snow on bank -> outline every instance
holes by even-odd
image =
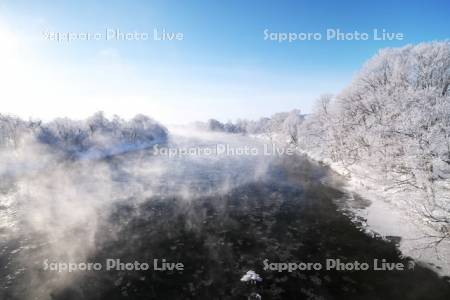
[[[348,190],[353,191],[365,198],[369,199],[372,203],[367,208],[360,210],[354,210],[356,214],[366,219],[368,228],[383,236],[396,236],[401,237],[399,248],[405,256],[409,256],[427,263],[431,267],[440,274],[450,276],[450,240],[443,240],[437,245],[439,232],[428,224],[426,220],[408,206],[409,199],[420,197],[419,195],[412,193],[400,192],[395,194],[384,191],[382,187],[376,183],[366,179],[357,172],[353,172],[353,178],[349,180]]]
[[[399,249],[404,256],[408,256],[442,276],[450,276],[450,240],[443,240],[436,244],[439,239],[435,237],[441,235],[436,228],[431,226],[427,219],[419,213],[420,209],[413,204],[421,202],[416,200],[422,196],[418,193],[385,189],[389,182],[383,182],[379,179],[387,177],[378,173],[373,168],[356,165],[345,168],[329,159],[325,159],[317,154],[297,148],[299,153],[324,164],[344,179],[344,186],[340,185],[334,186],[342,189],[346,193],[345,208],[355,215],[355,220],[365,220],[363,225],[366,232],[371,235],[379,235],[387,239],[400,238]],[[287,145],[290,139],[278,133],[269,138],[264,135],[252,135],[252,138],[273,142],[282,145]],[[368,200],[370,204],[364,204]]]
[[[443,276],[450,276],[450,240],[443,240],[436,244],[439,239],[432,236],[440,236],[438,230],[430,225],[425,218],[419,214],[413,204],[419,202],[414,200],[421,197],[419,193],[390,190],[386,190],[386,185],[379,181],[383,174],[375,174],[373,168],[366,168],[360,165],[356,165],[349,168],[344,168],[338,164],[318,157],[312,153],[301,151],[312,159],[323,162],[335,172],[347,178],[344,187],[344,191],[348,196],[346,200],[349,209],[357,216],[365,220],[366,231],[370,234],[375,233],[384,237],[401,237],[399,248],[403,255],[414,258]],[[361,208],[356,194],[371,202],[368,206]]]
[[[0,175],[20,173],[27,170],[39,168],[57,160],[63,161],[69,159],[93,160],[149,148],[159,144],[167,143],[168,131],[164,126],[144,115],[138,115],[128,121],[115,116],[111,119],[106,118],[101,111],[84,120],[73,120],[65,118],[59,118],[47,123],[38,120],[34,121],[25,121],[15,117],[0,114]]]

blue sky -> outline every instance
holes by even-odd
[[[129,117],[137,113],[145,113],[165,123],[180,123],[212,117],[224,121],[239,118],[256,118],[295,108],[310,113],[315,97],[326,92],[337,93],[349,83],[362,64],[381,48],[402,46],[407,44],[450,38],[449,2],[444,0],[420,1],[299,1],[20,1],[0,1],[0,40],[3,47],[0,51],[1,78],[7,88],[0,92],[2,112],[48,119],[60,116],[83,118],[98,110]],[[374,29],[400,33],[406,37],[400,41],[373,41],[372,36],[366,41],[342,41],[330,40],[281,42],[264,40],[264,30],[271,32],[318,32],[324,35],[329,28],[349,32],[368,32],[371,36]],[[106,32],[107,28],[118,29],[122,32],[146,32],[151,37],[146,41],[115,40],[99,40],[60,42],[45,39],[45,32]],[[153,41],[153,30],[155,29],[183,33],[184,39],[180,41]]]

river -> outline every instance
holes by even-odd
[[[0,286],[0,299],[228,299],[319,299],[450,299],[450,284],[420,263],[402,256],[397,249],[397,240],[368,235],[351,213],[343,211],[346,194],[339,190],[339,178],[328,169],[300,155],[262,155],[260,151],[255,155],[169,155],[146,150],[90,162],[61,162],[39,172],[2,179],[1,194]],[[260,141],[246,137],[209,134],[190,134],[186,131],[173,135],[168,148],[177,149],[191,147],[206,148],[221,144],[236,148],[250,146],[261,150],[263,146]],[[78,270],[71,272],[45,269],[45,263],[89,262],[101,265],[101,270]],[[147,263],[151,270],[106,270],[106,260]],[[367,263],[368,270],[347,270],[327,269],[327,262],[351,263],[341,267]],[[257,282],[244,282],[239,279],[251,269],[263,279]],[[375,270],[374,260],[378,266],[405,266],[404,270]],[[295,270],[280,270],[288,263],[297,266]],[[317,267],[306,270],[297,269],[309,263]],[[179,269],[170,270],[172,264],[179,263]],[[157,267],[166,270],[152,270],[156,259]]]

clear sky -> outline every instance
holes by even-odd
[[[144,113],[164,123],[183,123],[212,117],[224,121],[240,118],[256,118],[296,108],[309,113],[316,97],[325,92],[337,93],[349,83],[362,64],[380,49],[427,41],[448,39],[450,35],[450,4],[449,0],[411,1],[241,1],[44,1],[0,0],[0,112],[29,117],[48,119],[60,116],[83,118],[99,110],[128,118],[137,113]],[[265,29],[269,32],[322,33],[322,40],[287,41],[265,40]],[[369,33],[369,39],[357,41],[326,39],[327,29],[338,29],[342,32]],[[97,33],[99,39],[64,41],[51,40],[50,33]],[[373,40],[373,29],[404,34],[404,40]],[[154,40],[154,30],[183,33],[183,39],[167,41]],[[111,35],[107,38],[107,30],[125,33],[147,33],[137,38],[125,39]]]

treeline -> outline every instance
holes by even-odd
[[[450,78],[450,43],[446,41],[411,45],[401,48],[392,48],[384,49],[367,62],[348,87],[338,95],[323,95],[316,101],[314,112],[306,116],[300,114],[296,111],[277,115],[257,121],[240,121],[232,125],[220,124],[213,120],[208,123],[210,130],[234,132],[236,127],[238,132],[262,134],[292,143],[316,159],[340,166],[350,175],[356,175],[357,169],[371,170],[372,179],[385,186],[385,191],[413,192],[417,197],[408,199],[411,210],[420,213],[425,220],[437,225],[445,237],[450,237],[450,94],[449,90]]]
[[[167,139],[167,129],[147,116],[142,115],[138,115],[130,120],[125,120],[116,116],[111,119],[106,118],[102,112],[98,112],[91,117],[84,120],[73,120],[65,118],[56,119],[47,123],[40,121],[25,121],[13,116],[0,115],[0,148],[7,148],[11,149],[23,146],[30,142],[36,142],[45,145],[51,146],[51,150],[60,150],[69,155],[80,155],[89,151],[95,150],[101,153],[117,152],[123,149],[135,147],[143,147],[158,143],[165,143]]]
[[[350,169],[354,164],[366,167],[384,177],[379,179],[386,184],[386,188],[419,193],[419,197],[412,202],[413,209],[422,213],[429,221],[439,225],[445,234],[449,235],[450,213],[450,98],[448,89],[450,81],[450,42],[431,42],[402,48],[381,50],[376,56],[369,60],[347,89],[337,96],[323,95],[318,101],[314,113],[308,116],[300,129],[299,147],[319,157],[341,165]]]
[[[291,142],[296,141],[298,134],[300,124],[304,121],[305,117],[300,110],[295,109],[289,112],[276,113],[270,117],[261,118],[255,121],[251,120],[238,120],[234,123],[230,122],[224,123],[214,119],[210,119],[205,123],[197,122],[196,124],[197,128],[217,132],[235,133],[255,135],[260,135],[272,139],[278,136],[283,136],[287,134],[286,141]]]

